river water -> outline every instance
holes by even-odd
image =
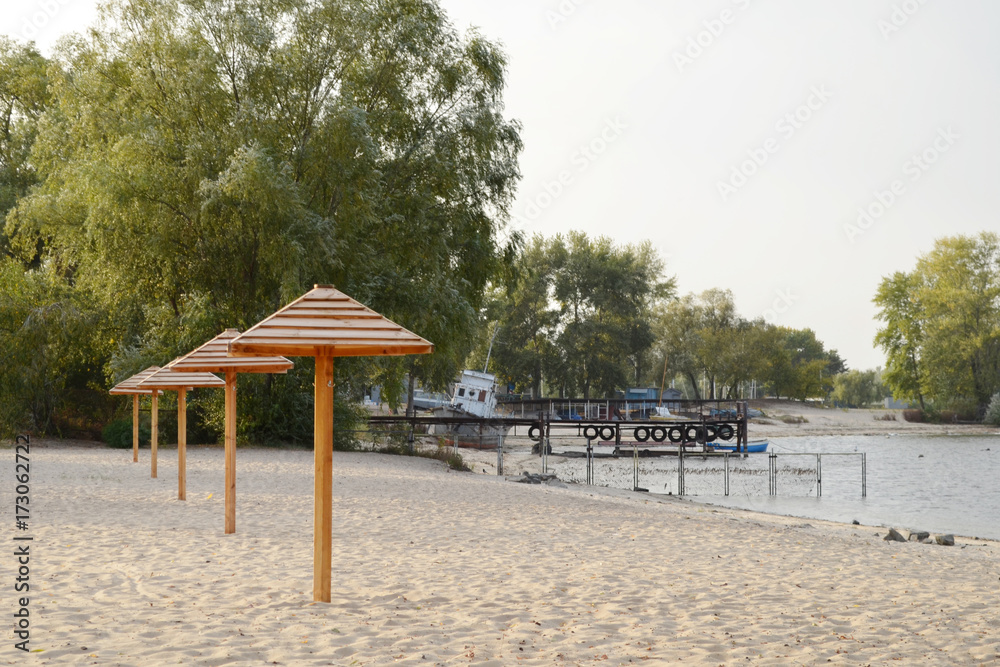
[[[777,453],[777,496],[769,495],[769,455],[753,454],[746,458],[729,457],[729,496],[725,495],[725,460],[718,458],[684,457],[684,495],[694,501],[775,514],[892,527],[1000,540],[1000,436],[926,436],[896,435],[892,436],[820,436],[770,439],[769,452]],[[639,486],[655,493],[679,493],[677,457],[639,458]],[[634,480],[633,459],[625,457],[595,460],[594,483],[617,488],[632,488]],[[586,464],[579,459],[570,459],[553,467],[561,479],[581,483],[586,479]],[[817,497],[817,457],[803,454],[822,454],[821,497]],[[862,452],[866,455],[866,496],[862,498]]]

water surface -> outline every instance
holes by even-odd
[[[697,501],[775,514],[893,527],[1000,540],[1000,436],[924,436],[900,435],[896,436],[821,436],[772,439],[770,450],[778,454],[777,496],[769,496],[768,454],[751,455],[746,459],[730,457],[730,495],[724,496],[724,462],[718,458],[684,457],[685,496]],[[677,457],[640,459],[639,485],[655,493],[678,493]],[[634,470],[631,458],[598,459],[595,464],[595,483],[606,486],[632,489]],[[585,482],[585,463],[577,458],[558,464],[555,472],[568,481]],[[824,453],[822,461],[822,497],[817,497],[816,456],[798,456],[803,453]],[[867,456],[867,496],[862,498],[861,456],[862,451]],[[828,456],[837,453],[851,456]]]

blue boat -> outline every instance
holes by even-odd
[[[761,441],[756,441],[748,442],[744,451],[747,453],[762,453],[766,452],[769,442],[765,440]],[[721,451],[736,452],[737,445],[733,444],[726,444],[712,443],[710,446],[716,451]]]

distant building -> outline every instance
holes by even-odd
[[[659,389],[655,387],[651,388],[629,388],[625,394],[625,400],[633,401],[648,400],[659,400]],[[662,400],[669,401],[675,401],[680,400],[683,396],[681,392],[674,388],[666,388],[662,394]]]

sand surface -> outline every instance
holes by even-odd
[[[998,427],[975,424],[944,423],[940,424],[916,423],[905,421],[902,410],[882,409],[843,409],[823,407],[817,404],[783,400],[751,401],[751,406],[764,412],[766,416],[750,420],[749,432],[751,439],[790,436],[827,435],[880,435],[893,433],[904,434],[969,435],[996,434]]]
[[[1000,544],[960,539],[957,547],[885,543],[879,536],[886,530],[709,508],[681,500],[585,487],[556,488],[518,484],[493,476],[452,472],[436,461],[371,454],[335,454],[333,602],[312,603],[312,454],[304,451],[241,449],[238,454],[237,534],[223,535],[223,450],[197,447],[189,450],[188,501],[177,501],[176,451],[161,447],[158,479],[150,479],[148,449],[132,464],[130,451],[36,443],[31,450],[31,520],[31,550],[30,611],[32,656],[16,650],[9,620],[1,656],[6,664],[195,665],[673,664],[714,665],[879,664],[1000,665]],[[7,549],[3,560],[5,615],[14,611],[14,558]],[[13,450],[4,448],[2,502],[13,507]],[[13,516],[6,514],[6,544],[14,544]]]

